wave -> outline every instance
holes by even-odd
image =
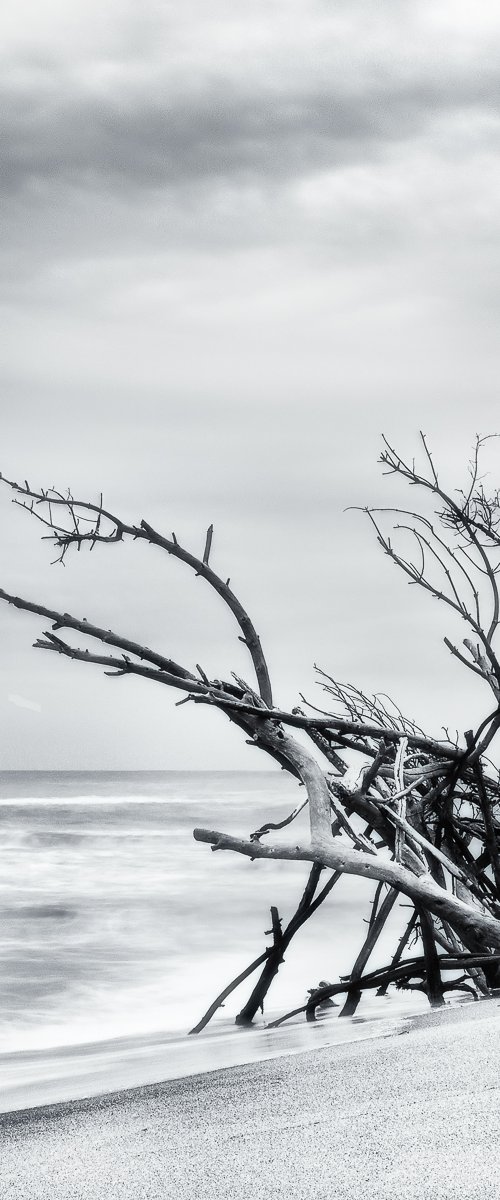
[[[247,794],[243,789],[240,793],[236,791],[219,796],[213,796],[209,794],[205,796],[192,796],[188,794],[181,796],[167,796],[161,797],[144,794],[139,794],[131,796],[115,796],[92,794],[86,794],[70,796],[63,795],[46,797],[34,796],[20,797],[16,796],[8,797],[0,797],[0,807],[20,807],[24,806],[33,807],[49,807],[54,806],[63,808],[81,806],[96,806],[100,804],[110,806],[137,805],[157,805],[220,804],[226,807],[231,803],[249,799]],[[265,802],[270,806],[274,804],[279,805],[283,804],[283,798],[279,796],[266,795]]]

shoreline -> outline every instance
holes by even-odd
[[[173,1080],[186,1078],[256,1062],[387,1036],[407,1028],[409,1021],[427,1017],[431,1012],[423,995],[403,997],[390,995],[354,1017],[340,1019],[327,1009],[314,1023],[308,1023],[301,1017],[275,1029],[259,1024],[246,1029],[227,1022],[210,1026],[201,1034],[192,1036],[183,1031],[157,1031],[149,1034],[122,1036],[90,1042],[58,1045],[0,1053],[0,1114],[85,1099]],[[467,1007],[472,1001],[459,997],[446,1007],[446,1012]]]
[[[425,1200],[461,1200],[468,1194],[496,1200],[500,1165],[500,1090],[496,1049],[500,1022],[497,998],[419,1015],[398,1032],[274,1058],[82,1100],[14,1112],[1,1116],[3,1194],[11,1200],[95,1200],[166,1200],[212,1200],[254,1198],[269,1200],[293,1196],[295,1200],[351,1200],[352,1194],[361,1200]]]
[[[255,1026],[248,1029],[231,1026],[211,1030],[196,1036],[158,1033],[140,1036],[122,1037],[95,1042],[0,1054],[0,1122],[6,1117],[130,1094],[152,1087],[211,1075],[241,1067],[324,1050],[338,1051],[341,1047],[395,1037],[414,1030],[461,1021],[470,1010],[477,1010],[477,1020],[500,1002],[494,997],[474,1001],[466,999],[446,1004],[445,1008],[419,1011],[392,1011],[389,997],[386,1012],[339,1020],[328,1013],[314,1023],[298,1021],[270,1030],[265,1026]]]

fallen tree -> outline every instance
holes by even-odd
[[[283,931],[277,910],[272,905],[272,945],[227,986],[192,1032],[200,1031],[234,988],[262,966],[260,978],[236,1020],[249,1024],[263,1003],[292,938],[330,894],[337,879],[347,872],[378,884],[368,934],[346,986],[332,985],[327,995],[348,991],[344,1014],[351,1014],[372,977],[362,973],[397,897],[404,896],[414,911],[389,967],[376,980],[380,991],[391,982],[410,982],[416,962],[400,960],[411,934],[421,937],[420,978],[432,1004],[443,1003],[442,971],[465,970],[475,989],[485,993],[499,982],[500,922],[500,784],[489,755],[500,724],[500,667],[495,646],[500,609],[497,578],[500,565],[500,495],[486,495],[478,467],[483,440],[477,439],[466,488],[453,494],[443,489],[423,434],[424,471],[420,472],[385,442],[381,460],[385,469],[420,490],[433,501],[434,518],[419,510],[366,510],[382,549],[409,579],[453,611],[468,628],[461,647],[446,637],[445,645],[462,666],[483,680],[495,707],[475,730],[466,730],[463,741],[433,738],[380,695],[371,697],[320,672],[333,711],[320,710],[306,703],[290,712],[274,706],[268,666],[254,624],[230,586],[211,566],[213,528],[208,528],[203,555],[198,557],[144,521],[132,526],[98,504],[2,478],[18,503],[42,523],[62,562],[72,547],[112,546],[126,539],[143,540],[183,562],[214,589],[233,614],[255,670],[255,687],[234,674],[231,680],[209,679],[200,666],[193,671],[142,644],[82,619],[0,590],[0,600],[45,619],[50,625],[34,645],[76,661],[101,665],[109,676],[121,677],[135,674],[186,693],[183,700],[217,707],[258,747],[305,786],[305,801],[279,823],[267,823],[243,839],[219,830],[195,829],[193,837],[217,850],[228,850],[254,859],[291,860],[310,864],[309,880],[294,916]],[[309,813],[309,839],[298,844],[263,840],[268,834],[291,824],[306,805]],[[400,551],[382,527],[389,514],[411,549]],[[305,1009],[309,1018],[326,994],[324,989],[313,993]],[[72,630],[91,642],[77,647],[67,637]],[[346,764],[358,755],[360,770],[355,781]],[[326,869],[332,874],[318,892],[321,873]]]

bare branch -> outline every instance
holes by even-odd
[[[10,594],[0,588],[0,598],[19,610],[27,611],[46,618],[54,622],[53,629],[74,629],[105,644],[117,647],[135,655],[140,659],[152,663],[160,669],[181,680],[191,681],[196,678],[188,671],[172,660],[161,655],[151,650],[147,647],[90,623],[86,618],[76,618],[67,613],[62,613]]]
[[[279,830],[287,826],[294,821],[297,816],[302,812],[309,802],[307,795],[306,798],[300,805],[296,806],[290,814],[280,822],[275,823],[271,822],[266,823],[250,835],[251,841],[258,841],[265,834],[273,830]]]
[[[175,536],[171,539],[164,537],[144,520],[137,526],[127,524],[100,504],[74,500],[70,493],[65,497],[54,490],[35,492],[27,486],[22,486],[0,475],[0,480],[17,493],[28,498],[30,503],[23,502],[22,506],[42,520],[53,530],[52,539],[61,552],[58,561],[63,560],[68,549],[74,544],[79,548],[85,543],[115,544],[127,536],[135,540],[142,539],[160,547],[193,569],[197,576],[203,577],[222,599],[235,617],[243,635],[243,640],[249,650],[256,673],[261,697],[268,706],[272,706],[272,692],[269,674],[260,641],[252,622],[239,600],[226,582],[213,571],[208,564],[212,538],[212,527],[208,529],[203,560],[192,554],[181,546]],[[51,508],[55,506],[64,507],[71,519],[71,529],[52,524]],[[87,513],[95,514],[95,523],[91,529],[82,531],[80,520]],[[49,513],[48,521],[34,509],[33,505],[47,505]],[[101,522],[103,518],[111,524],[112,530],[105,535],[100,532]]]
[[[204,565],[208,565],[209,561],[210,552],[212,543],[213,531],[213,524],[211,524],[207,530],[205,546],[203,557],[203,561]]]
[[[383,738],[390,742],[397,743],[406,736],[410,744],[442,759],[452,759],[461,757],[461,753],[452,743],[439,741],[417,735],[411,736],[404,731],[373,725],[344,720],[333,715],[325,718],[310,718],[302,715],[275,708],[267,712],[263,709],[257,710],[242,701],[234,700],[228,705],[236,711],[252,713],[262,721],[279,722],[306,730],[315,729],[323,733],[330,733],[334,738],[336,733],[355,734],[360,736],[373,738],[379,741]]]

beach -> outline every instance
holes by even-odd
[[[498,1037],[500,1018],[498,998],[412,1017],[363,1040],[315,1049],[78,1101],[4,1114],[1,1118],[1,1195],[7,1200],[188,1200],[268,1200],[291,1196],[296,1200],[363,1200],[456,1200],[471,1196],[484,1200],[497,1200],[500,1171],[500,1091]]]

